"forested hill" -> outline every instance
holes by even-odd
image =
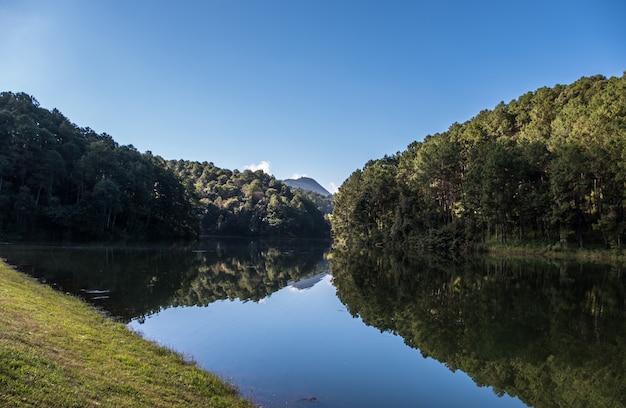
[[[328,237],[330,233],[330,226],[322,211],[305,193],[291,188],[275,178],[259,170],[255,172],[248,170],[243,171],[222,169],[211,163],[179,160],[166,162],[167,168],[172,170],[185,184],[188,190],[193,192],[198,201],[198,206],[201,210],[202,231],[207,234],[222,235],[231,235],[301,237]]]
[[[0,238],[84,240],[139,239],[155,240],[197,237],[203,226],[210,232],[251,235],[323,235],[328,233],[328,225],[317,207],[278,181],[260,172],[222,170],[209,165],[184,162],[169,162],[148,152],[141,154],[132,145],[120,146],[111,136],[76,126],[56,109],[50,111],[41,107],[33,97],[23,93],[1,92],[0,97]],[[210,218],[218,211],[218,218]]]
[[[323,214],[331,214],[333,211],[333,204],[334,196],[318,183],[318,182],[311,178],[305,177],[301,177],[297,179],[286,179],[281,181],[290,187],[298,190],[305,194],[305,195],[319,207]]]
[[[282,182],[293,188],[311,191],[323,196],[330,196],[331,194],[315,180],[311,178],[307,177],[302,177],[295,179],[288,179],[282,180]]]
[[[572,84],[540,88],[508,103],[501,103],[491,110],[484,110],[467,122],[453,124],[448,131],[426,137],[423,141],[411,143],[405,151],[370,162],[350,176],[341,187],[336,198],[332,222],[333,234],[338,244],[385,244],[407,248],[431,249],[437,251],[456,251],[471,248],[490,240],[542,242],[557,247],[622,247],[626,225],[626,73],[621,77],[583,77]]]

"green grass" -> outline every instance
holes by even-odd
[[[512,258],[518,257],[523,258],[530,256],[551,259],[566,259],[580,262],[617,264],[626,263],[626,250],[622,249],[611,249],[589,248],[583,249],[572,247],[567,248],[563,247],[558,244],[550,245],[543,243],[532,243],[534,242],[520,243],[515,242],[504,244],[494,241],[490,241],[481,249],[491,254],[505,256]]]
[[[42,285],[24,275],[13,270],[0,260],[0,406],[13,407],[252,407],[251,403],[241,398],[233,387],[225,384],[213,375],[184,360],[180,355],[149,342],[128,330],[123,324],[114,322],[79,300]]]

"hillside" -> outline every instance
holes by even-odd
[[[626,73],[620,78],[584,77],[570,85],[540,88],[506,104],[502,102],[491,110],[483,110],[464,124],[454,123],[446,132],[425,137],[423,141],[411,143],[406,150],[395,155],[369,161],[363,168],[354,172],[342,185],[335,200],[332,227],[337,244],[371,244],[380,243],[403,248],[449,252],[465,251],[495,241],[505,244],[531,242],[555,248],[574,247],[622,248],[626,229]]]
[[[169,162],[149,152],[140,153],[132,145],[121,146],[108,134],[98,134],[89,128],[78,127],[56,109],[51,111],[41,107],[35,98],[23,93],[1,92],[0,97],[0,238],[81,241],[124,240],[166,240],[194,238],[203,233],[255,236],[329,236],[329,226],[319,208],[305,195],[291,189],[273,177],[257,172],[220,169],[207,163]]]
[[[283,183],[299,191],[300,191],[316,204],[316,205],[325,216],[333,213],[333,205],[334,195],[331,194],[312,178],[302,177],[297,179],[289,179],[283,180]]]
[[[289,187],[285,184],[260,170],[255,172],[248,170],[243,171],[222,169],[211,163],[179,160],[166,162],[166,167],[177,175],[186,185],[190,195],[196,199],[201,222],[202,233],[212,235],[307,237],[329,237],[330,227],[317,203],[304,192]]]
[[[294,188],[314,192],[323,196],[330,196],[331,194],[315,180],[311,178],[305,177],[301,177],[297,179],[288,179],[282,180],[282,182],[292,188]]]

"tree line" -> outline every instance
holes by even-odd
[[[150,240],[195,238],[203,232],[252,235],[328,235],[329,227],[322,213],[310,200],[294,192],[272,177],[259,172],[242,172],[219,169],[207,163],[171,162],[149,152],[141,153],[131,145],[119,145],[108,133],[98,134],[90,128],[82,128],[72,123],[58,109],[48,110],[41,107],[35,98],[24,93],[2,92],[0,96],[0,237],[31,239],[79,240]],[[265,212],[258,209],[265,204]]]
[[[427,136],[422,142],[413,142],[402,152],[371,161],[351,175],[342,185],[335,200],[332,221],[333,234],[338,244],[388,245],[445,252],[469,250],[493,239],[503,243],[534,241],[558,247],[577,247],[596,246],[622,248],[626,224],[626,73],[621,77],[583,77],[572,84],[540,88],[506,104],[502,102],[493,109],[483,111],[465,123],[455,123],[445,132]]]
[[[328,237],[330,232],[330,225],[320,208],[303,191],[291,188],[275,178],[260,170],[253,172],[249,170],[242,171],[222,169],[209,162],[198,162],[180,160],[167,162],[166,167],[174,172],[185,183],[188,190],[193,191],[200,209],[202,231],[206,234],[239,236]]]

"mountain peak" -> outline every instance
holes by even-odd
[[[306,190],[314,192],[324,196],[330,196],[331,194],[315,180],[311,178],[307,177],[301,177],[297,179],[286,179],[281,181],[290,187],[298,189]]]

